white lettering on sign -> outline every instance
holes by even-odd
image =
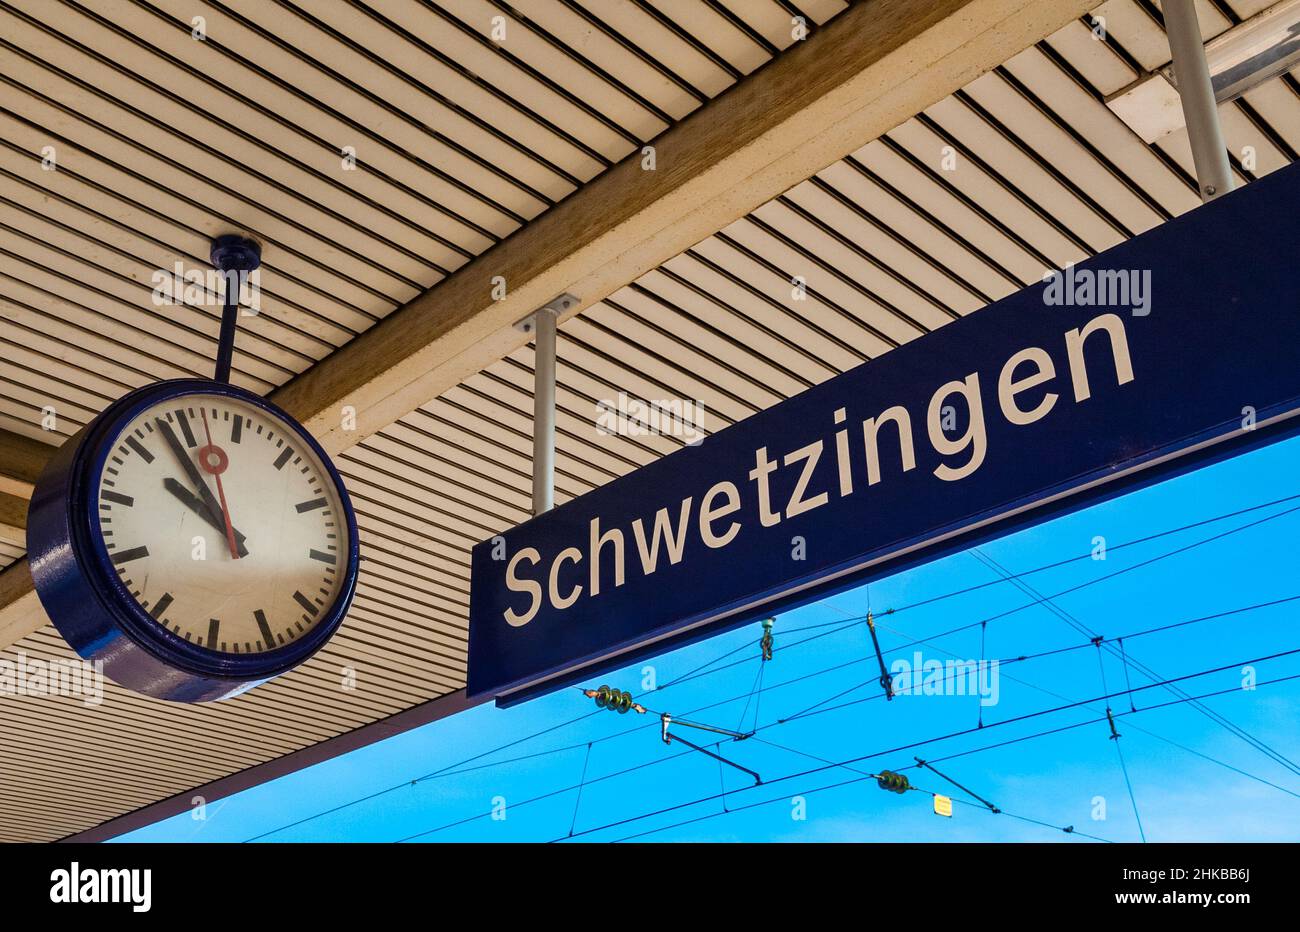
[[[531,546],[516,552],[506,568],[506,587],[528,599],[523,611],[510,607],[501,616],[512,627],[527,625],[538,613],[546,598],[555,609],[569,609],[583,597],[599,598],[602,566],[613,566],[613,587],[623,586],[630,568],[648,577],[683,560],[689,535],[694,532],[708,549],[724,548],[741,533],[747,501],[736,481],[720,480],[698,502],[688,495],[676,506],[661,506],[649,519],[635,518],[630,531],[636,554],[632,554],[623,528],[602,528],[599,517],[591,519],[586,550],[570,545],[547,557]],[[785,453],[772,453],[767,446],[757,448],[747,477],[752,487],[751,518],[767,528],[855,493],[851,471],[854,458],[864,463],[869,487],[916,468],[916,436],[912,411],[894,404],[861,422],[861,433],[841,427],[833,433],[833,455],[823,455],[828,447],[823,439]],[[1103,378],[1112,378],[1118,387],[1135,380],[1123,319],[1107,312],[1062,336],[1070,383],[1066,392],[1052,390],[1058,369],[1047,349],[1031,345],[1010,356],[996,378],[997,411],[1010,424],[1026,427],[1048,416],[1063,397],[1086,403]],[[977,472],[984,463],[989,442],[980,372],[972,372],[939,386],[926,406],[924,438],[941,460],[932,473],[943,482],[958,482]],[[1110,372],[1088,371],[1083,348],[1100,346],[1103,341],[1110,352]],[[791,493],[778,502],[771,478],[780,470],[794,482]],[[959,432],[946,413],[954,408],[964,414],[965,429]],[[836,425],[845,424],[845,410],[839,407],[828,419]],[[1031,389],[1049,388],[1032,404]],[[860,448],[852,439],[861,436]]]

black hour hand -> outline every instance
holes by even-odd
[[[225,533],[224,523],[197,497],[178,481],[171,477],[165,477],[164,482],[165,488],[192,511],[220,532]],[[236,530],[234,532],[240,557],[246,557],[248,552],[245,546],[246,537]]]
[[[222,510],[201,475],[197,465],[185,449],[167,421],[162,418],[155,418],[155,422],[166,443],[180,462],[191,482],[198,491],[201,500],[214,518],[220,518]],[[220,528],[224,534],[224,526]]]

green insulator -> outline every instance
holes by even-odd
[[[603,685],[598,688],[595,698],[595,702],[598,708],[604,709],[608,705],[610,698],[610,689],[607,685]]]
[[[878,778],[878,785],[883,789],[902,794],[908,790],[910,785],[908,779],[905,775],[900,774],[889,771],[882,771]]]

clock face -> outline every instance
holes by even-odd
[[[112,567],[125,589],[155,623],[203,650],[225,655],[257,655],[294,643],[326,619],[345,586],[350,541],[341,493],[330,472],[294,429],[259,406],[232,395],[192,393],[166,399],[138,413],[113,439],[98,481],[97,529]]]

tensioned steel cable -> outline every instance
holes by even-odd
[[[1125,634],[1112,638],[1102,638],[1102,644],[1112,640],[1129,640],[1178,628],[1299,601],[1300,594],[1263,602],[1252,604]],[[1005,665],[1062,654],[1092,647],[1095,642],[1091,638],[1081,643],[998,659],[994,661],[1000,665]],[[874,677],[856,684],[831,697],[824,699],[793,714],[784,717],[782,721],[792,721],[814,713],[826,703],[878,682]],[[910,639],[903,644],[885,650],[883,654],[891,654],[917,645],[930,643],[955,633],[950,630],[936,635]],[[864,657],[843,663],[824,671],[817,671],[799,678],[803,679],[856,663],[864,663],[871,659]],[[884,698],[882,693],[833,707],[838,708]],[[768,688],[778,688],[782,683]]]
[[[789,796],[783,795],[733,808],[696,817],[668,825],[611,840],[611,844],[622,843],[688,825],[787,800]],[[1057,826],[1031,817],[1023,816],[1003,810],[999,810],[999,815],[1006,815],[1014,819],[1034,824],[1102,843],[1113,844],[1111,840],[1076,830],[1072,827]],[[794,795],[805,796],[828,790],[839,788],[875,779],[875,775],[868,774],[859,777],[802,791]],[[988,813],[985,807],[960,798],[951,798],[954,803],[973,806]],[[937,794],[919,787],[909,788],[932,796]]]
[[[1132,722],[1129,727],[1158,740],[1293,797],[1300,798],[1300,794],[1279,784],[1182,744]],[[1169,630],[1187,625],[1300,600],[1300,595],[1280,599],[1165,625],[1121,637],[1116,640]],[[1000,665],[1092,647],[1094,643],[1090,640],[1080,644],[1044,651],[1034,655],[1026,655],[997,661]],[[1007,678],[1058,700],[1068,700],[1065,696],[1025,680],[1008,675]],[[1131,682],[1126,680],[1126,694],[1129,698],[1131,711],[1139,711],[1133,703]],[[843,705],[849,705],[884,698],[879,694]],[[877,681],[873,679],[857,685],[854,689],[873,684]],[[939,647],[934,648],[956,659],[951,652]],[[944,677],[944,681],[950,680],[955,673]],[[904,646],[910,646],[921,641],[912,641]],[[983,728],[981,715],[979,728]]]
[[[485,751],[412,780],[403,782],[345,802],[246,839],[252,842],[422,782],[442,776],[453,776],[567,752],[624,736],[653,726],[648,723],[594,739],[470,767],[466,765],[500,751],[599,714],[593,711]],[[1300,600],[1300,594],[1158,626],[1119,636],[1125,640]],[[1277,784],[1149,731],[1142,729],[1144,733],[1252,779],[1294,796],[1300,795]],[[865,661],[859,658],[763,687],[764,692],[788,686]],[[1082,643],[999,660],[999,664],[1010,664],[1092,647],[1091,640]],[[774,724],[782,724],[810,714],[819,714],[883,698],[882,694],[816,711],[806,711],[777,720]],[[683,714],[691,715],[746,698],[744,694],[695,708]],[[943,637],[945,633],[927,638],[915,639],[884,652],[890,653]],[[876,682],[874,678],[853,688]],[[1131,686],[1125,693],[1131,695]]]
[[[600,710],[595,710],[500,745],[411,780],[387,787],[256,835],[245,841],[255,841],[390,793],[417,783],[458,769],[465,765],[533,739],[582,721],[598,714]],[[1114,545],[1107,549],[1111,552],[1231,518],[1283,503],[1300,499],[1300,492],[1269,501],[1213,516],[1140,538]],[[823,629],[821,633],[807,638],[777,647],[777,652],[793,648],[849,628],[866,619],[862,616],[845,622],[824,623],[793,629],[790,633],[802,630]],[[709,675],[727,669],[735,663],[701,673],[719,660],[748,648],[750,644],[746,643],[731,649],[724,655],[698,667],[690,674],[674,679],[658,688],[663,690],[691,679]],[[992,586],[1008,580],[995,580],[906,605],[894,610],[896,612],[929,604],[945,599]],[[1016,579],[1092,557],[1090,552],[1014,574]],[[973,625],[966,625],[903,645],[908,646],[938,639],[967,629]],[[1256,525],[1262,522],[1254,522],[1190,545],[1193,547]],[[1143,566],[1176,552],[1182,552],[1190,548],[1186,547],[1157,557],[1135,566]],[[1266,521],[1291,512],[1296,509],[1289,509],[1261,520]],[[1095,580],[1089,584],[1105,581],[1119,574],[1111,574]],[[573,748],[567,747],[541,754],[557,753]],[[625,734],[635,729],[630,729],[617,735],[605,736],[609,738]],[[774,684],[771,689],[785,684]],[[573,747],[584,747],[584,742]],[[985,624],[987,620],[973,624]],[[826,632],[826,627],[834,627]]]
[[[1111,696],[1101,696],[1090,699],[1071,702],[1050,708],[1038,710],[984,725],[983,729],[975,728],[964,729],[906,744],[900,746],[838,762],[835,766],[842,766],[906,750],[910,750],[941,741],[1024,721],[1106,700]],[[1267,655],[1171,678],[1168,682],[1177,682],[1206,676],[1252,663],[1258,663],[1300,653],[1300,647]],[[399,842],[406,842],[445,830],[478,819],[490,817],[492,812],[488,811],[413,834],[397,840]],[[589,781],[589,783],[601,782],[691,753],[688,749],[671,756],[641,763]],[[516,810],[521,806],[573,790],[576,786],[568,786],[512,805]],[[800,773],[764,781],[763,785],[769,785],[802,776],[823,771],[829,768],[824,766]],[[1134,693],[1163,686],[1165,683],[1154,683],[1135,688]],[[782,722],[772,722],[755,730],[762,731],[779,726]],[[588,829],[575,833],[574,838],[597,831],[599,829]],[[1279,682],[1289,679],[1300,678],[1300,673],[1292,676],[1269,682]],[[1143,707],[1139,712],[1149,711],[1162,705]],[[732,796],[753,788],[744,788],[732,791]],[[660,812],[654,812],[641,817],[647,817]],[[718,798],[711,796],[699,801]],[[1174,700],[1174,705],[1185,700]],[[676,806],[662,811],[672,811]]]
[[[1193,708],[1295,774],[1300,775],[1300,767],[1284,755],[1219,713],[1200,703],[1192,703]],[[1044,596],[1023,580],[1014,580],[1013,584],[1072,627],[1089,637],[1096,638],[1098,633],[1054,602],[1052,597]],[[1152,680],[1161,679],[1161,674],[1129,655],[1123,658],[1126,664],[1130,664]],[[1009,572],[995,560],[976,549],[972,551],[973,555],[996,573],[1005,574]],[[1113,656],[1120,656],[1118,649],[1107,643],[1104,648]],[[1297,509],[1288,509],[1278,514],[1283,515]],[[1177,694],[1177,687],[1170,687],[1170,691]],[[1098,640],[1099,660],[1102,646]]]
[[[895,614],[987,588],[1086,559],[1092,559],[1090,552],[1047,564],[1014,574],[1004,579],[997,579],[889,609],[887,614]],[[1276,505],[1300,499],[1300,493],[1265,502],[1108,547],[1111,552]],[[1148,560],[1057,594],[1057,596],[1105,581],[1129,571],[1249,528],[1300,509],[1299,506],[1194,543],[1183,548],[1166,552]],[[795,647],[816,639],[846,630],[865,620],[866,616],[861,615],[834,622],[823,622],[788,630],[787,635],[809,630],[832,628],[821,634],[778,647],[778,651]],[[1034,602],[993,617],[952,629],[943,634],[958,633],[1039,604]],[[674,679],[660,689],[705,676],[733,667],[742,660],[703,673],[695,672]],[[712,666],[716,660],[703,665],[700,670]],[[734,654],[747,645],[742,645],[729,653]]]
[[[904,746],[836,762],[793,774],[765,781],[762,785],[766,786],[826,771],[830,769],[841,768],[870,759],[905,750],[911,750],[918,747],[961,734],[971,733],[980,729],[969,729],[964,732],[958,732],[951,735],[928,739]],[[934,759],[929,763],[936,763],[1015,744],[1106,721],[1105,716],[1025,736],[1021,736],[1001,742]],[[610,828],[628,824],[658,815],[714,800],[717,796],[708,796],[622,819],[578,833],[574,837],[590,834]],[[1134,712],[1121,712],[1121,717],[1181,704],[1188,700],[1175,699],[1167,702],[1139,709]],[[1078,704],[1073,704],[1055,709],[1043,710],[1003,722],[985,726],[986,729],[1000,724],[1061,710]],[[1240,691],[1239,686],[1210,692],[1194,697],[1198,700]],[[1256,686],[1270,685],[1300,679],[1300,673],[1257,683]],[[738,795],[758,787],[747,787],[732,791],[731,795]],[[915,768],[919,765],[913,764],[897,768],[898,771]],[[731,812],[740,811],[740,807],[732,808]],[[1194,675],[1193,676],[1205,675],[1216,670]],[[1153,688],[1156,683],[1140,689]],[[849,782],[860,782],[863,777]],[[714,813],[715,817],[725,813]],[[795,795],[807,795],[803,793]],[[475,818],[485,817],[481,815]]]
[[[1112,710],[1108,701],[1106,707],[1106,716],[1111,732],[1109,739],[1113,740],[1121,770],[1142,842],[1146,844],[1147,840],[1135,794],[1120,744],[1121,735],[1114,726]],[[1096,653],[1103,692],[1109,692],[1106,678],[1100,637],[1096,636],[1092,640]],[[1087,635],[1088,630],[1080,624],[1079,628]],[[1131,685],[1127,695],[1132,703]],[[999,566],[989,558],[991,566]],[[976,551],[976,555],[983,560],[983,555]]]

